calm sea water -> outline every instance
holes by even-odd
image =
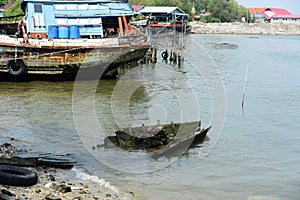
[[[127,70],[123,77],[117,80],[75,82],[34,82],[22,83],[0,82],[0,126],[1,142],[10,142],[29,148],[36,153],[71,154],[78,162],[77,168],[106,179],[124,190],[132,191],[147,199],[228,199],[232,200],[249,199],[268,199],[297,200],[300,195],[300,122],[299,117],[300,83],[299,79],[300,71],[300,38],[293,36],[199,35],[186,35],[185,63],[180,69],[177,65],[165,64],[160,60],[155,66],[145,65]],[[214,126],[208,135],[210,139],[204,142],[200,148],[191,149],[187,155],[177,158],[153,160],[145,152],[126,152],[119,150],[106,150],[102,148],[103,140],[107,135],[112,135],[117,126],[148,124],[155,124],[157,120],[165,122],[193,121],[201,118],[203,126]],[[241,106],[247,64],[249,68],[247,81],[244,112]]]

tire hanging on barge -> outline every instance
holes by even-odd
[[[0,165],[0,184],[14,186],[30,186],[35,185],[38,181],[38,176],[36,172],[32,170],[26,169],[21,167],[6,165]]]
[[[169,55],[167,50],[163,52],[162,53],[161,55],[164,60],[168,60],[166,59],[170,56]]]
[[[7,64],[7,69],[9,74],[14,76],[18,76],[22,75],[25,71],[26,67],[24,61],[21,59],[12,59],[14,60],[9,60]]]

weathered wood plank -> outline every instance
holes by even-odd
[[[42,156],[27,154],[20,154],[20,156],[17,155],[9,158],[0,158],[0,164],[14,165],[17,166],[34,167],[38,166],[53,167],[58,168],[69,169],[73,167],[75,163],[75,162],[64,158],[60,158],[52,155],[45,156],[41,155]]]

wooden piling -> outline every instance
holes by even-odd
[[[122,22],[122,18],[120,17],[118,17],[118,20],[120,32],[120,36],[124,36],[124,32]]]
[[[244,111],[244,102],[246,90],[247,84],[247,80],[249,68],[249,60],[247,63],[246,72],[244,84],[243,94],[242,101],[242,108]]]
[[[158,49],[154,48],[152,50],[152,63],[156,63],[157,61],[157,50]]]
[[[125,26],[126,34],[126,36],[129,32],[129,29],[126,17],[124,16],[122,16],[124,25]]]
[[[178,65],[180,69],[181,67],[181,63],[182,65],[181,60],[181,52],[182,54],[181,49],[178,54]]]
[[[174,49],[173,56],[173,63],[176,64],[177,62],[177,55],[175,50]]]
[[[173,47],[170,51],[170,55],[169,60],[171,63],[173,60]]]

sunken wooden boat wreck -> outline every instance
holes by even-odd
[[[8,75],[14,78],[29,75],[62,75],[75,77],[79,69],[88,71],[91,70],[91,75],[97,73],[104,74],[108,74],[116,71],[116,69],[124,64],[142,59],[150,47],[148,40],[148,36],[136,27],[129,25],[128,21],[134,13],[132,8],[128,1],[120,0],[109,1],[97,0],[82,1],[66,0],[23,0],[21,5],[25,15],[19,23],[16,31],[16,35],[10,35],[0,34],[0,73]]]
[[[144,150],[152,153],[152,157],[156,158],[164,155],[174,151],[174,150],[178,150],[182,153],[186,151],[187,149],[196,145],[203,142],[206,137],[208,132],[211,128],[211,125],[207,128],[201,128],[201,121],[193,121],[195,122],[177,123],[173,123],[160,125],[135,127],[131,127],[116,131],[114,136],[109,136],[105,138],[104,143],[105,148],[120,148],[128,150]]]

